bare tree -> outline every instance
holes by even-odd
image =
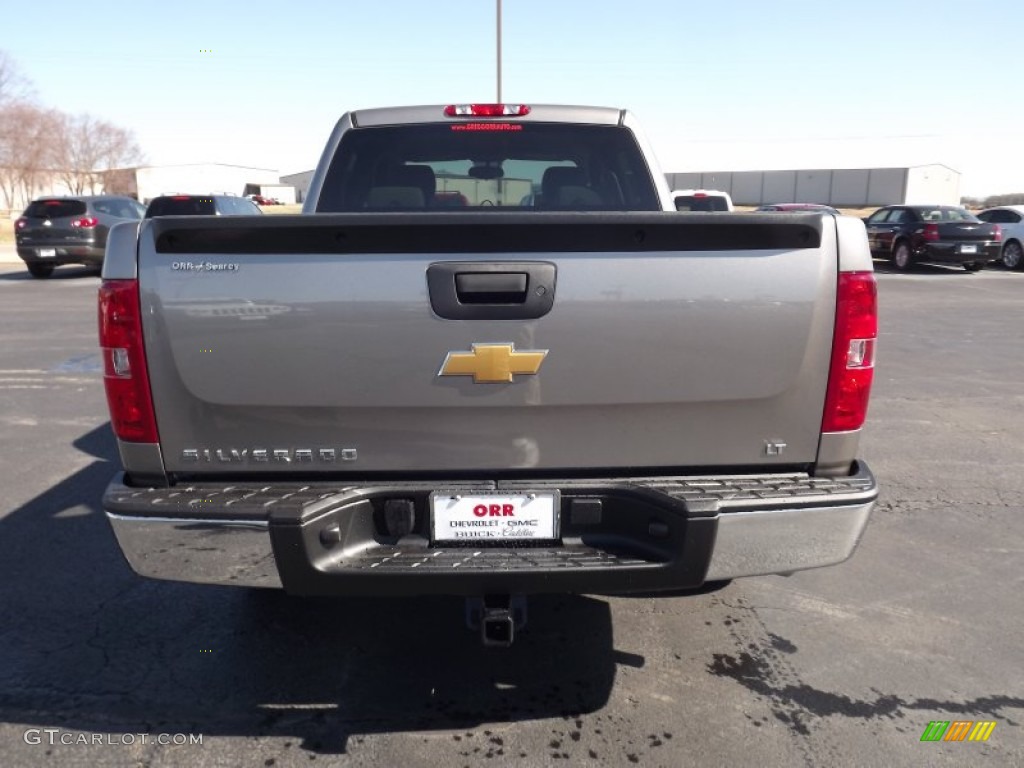
[[[40,187],[49,186],[54,179],[61,180],[71,194],[94,193],[104,186],[109,171],[141,162],[142,154],[133,134],[121,127],[87,114],[71,115],[38,106],[32,98],[30,83],[20,74],[14,60],[0,50],[0,203],[10,209],[18,198],[31,199]],[[127,179],[116,176],[110,178],[116,184],[126,185]]]
[[[17,184],[17,173],[15,165],[17,139],[19,135],[15,116],[11,107],[0,104],[0,195],[3,208],[8,209],[12,208],[14,191]]]
[[[59,177],[73,194],[82,194],[87,190],[93,194],[102,183],[104,172],[142,161],[142,153],[131,132],[111,123],[100,120],[89,114],[76,115],[64,115],[57,121],[56,160],[55,165]]]
[[[21,74],[14,60],[5,51],[0,51],[0,201],[5,209],[13,207],[15,190],[19,187],[23,176],[20,166],[23,158],[24,142],[23,120],[33,117],[29,114],[34,107],[31,101],[32,92],[30,84]]]
[[[124,168],[103,171],[101,175],[103,191],[107,194],[129,196],[137,199],[138,191],[136,177],[132,169]]]
[[[14,60],[5,52],[0,49],[0,108],[9,103],[30,101],[32,97],[32,88],[28,80],[23,76]]]
[[[60,117],[57,127],[57,142],[55,148],[57,173],[60,179],[72,194],[82,194],[89,179],[95,157],[92,135],[94,119],[88,115],[73,116],[64,114]]]
[[[0,108],[0,190],[6,208],[12,208],[17,193],[26,200],[35,195],[35,191],[49,179],[55,158],[53,153],[56,122],[60,114],[52,110],[45,110],[29,103],[13,103]]]
[[[96,167],[103,171],[110,171],[140,164],[144,161],[144,156],[136,140],[134,135],[131,131],[107,122],[101,122],[97,127],[97,136],[96,147],[99,161]]]
[[[18,154],[16,164],[19,186],[25,200],[29,200],[36,195],[36,190],[43,185],[49,186],[55,157],[54,153],[57,121],[61,114],[55,110],[39,108],[33,105],[24,105],[17,111],[20,137],[17,143]]]

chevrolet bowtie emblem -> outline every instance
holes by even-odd
[[[513,374],[536,374],[549,350],[515,351],[513,343],[500,343],[498,344],[472,344],[472,352],[449,352],[438,374],[440,376],[472,375],[475,383],[513,382]]]

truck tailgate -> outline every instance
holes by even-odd
[[[168,217],[143,224],[138,264],[146,350],[163,458],[168,472],[223,473],[324,472],[466,472],[508,470],[792,466],[816,461],[834,323],[838,261],[835,221],[829,216],[631,214],[495,214],[343,214],[254,218]],[[549,310],[534,318],[506,317],[488,301],[474,320],[439,317],[427,277],[431,265],[455,263],[454,272],[472,274],[521,262],[554,265]],[[505,353],[543,353],[536,373],[511,373],[512,381],[478,381],[471,375],[438,375],[452,353],[475,368],[474,345],[499,345]]]

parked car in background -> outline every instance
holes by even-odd
[[[684,189],[671,192],[676,211],[701,212],[725,212],[734,210],[733,203],[730,195],[726,192],[718,190],[694,189]]]
[[[152,200],[145,212],[145,218],[152,218],[156,216],[179,215],[263,215],[260,209],[251,199],[228,195],[197,195],[182,194],[156,197]]]
[[[1010,205],[986,209],[976,214],[980,221],[999,225],[1003,234],[1002,239],[1001,262],[1006,268],[1014,270],[1024,270],[1024,223],[1024,205]]]
[[[261,206],[281,205],[282,203],[275,198],[270,198],[257,194],[252,194],[245,197],[254,203]]]
[[[841,215],[841,212],[835,208],[827,205],[808,203],[779,203],[777,204],[765,204],[755,209],[755,212],[818,212],[836,215]]]
[[[979,271],[988,263],[1000,258],[1002,233],[999,225],[983,222],[964,208],[944,205],[894,205],[881,208],[865,219],[870,249],[876,257],[887,258],[895,269],[902,271],[910,269],[915,263],[922,262],[962,265],[969,272]]]
[[[73,197],[45,197],[32,201],[15,223],[15,234],[17,253],[23,259],[32,277],[43,278],[50,276],[56,266],[68,264],[83,264],[96,267],[102,266],[108,231],[114,224],[141,219],[145,210],[143,206],[130,197],[114,196],[77,196]]]

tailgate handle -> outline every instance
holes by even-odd
[[[521,304],[525,301],[528,281],[528,276],[525,272],[503,273],[482,273],[469,272],[465,273],[457,273],[455,277],[457,299],[464,304],[507,304],[512,303]]]
[[[459,262],[433,262],[427,269],[427,287],[432,311],[441,318],[459,320],[522,320],[539,318],[551,311],[554,301],[556,277],[555,263],[540,261],[499,261]]]

